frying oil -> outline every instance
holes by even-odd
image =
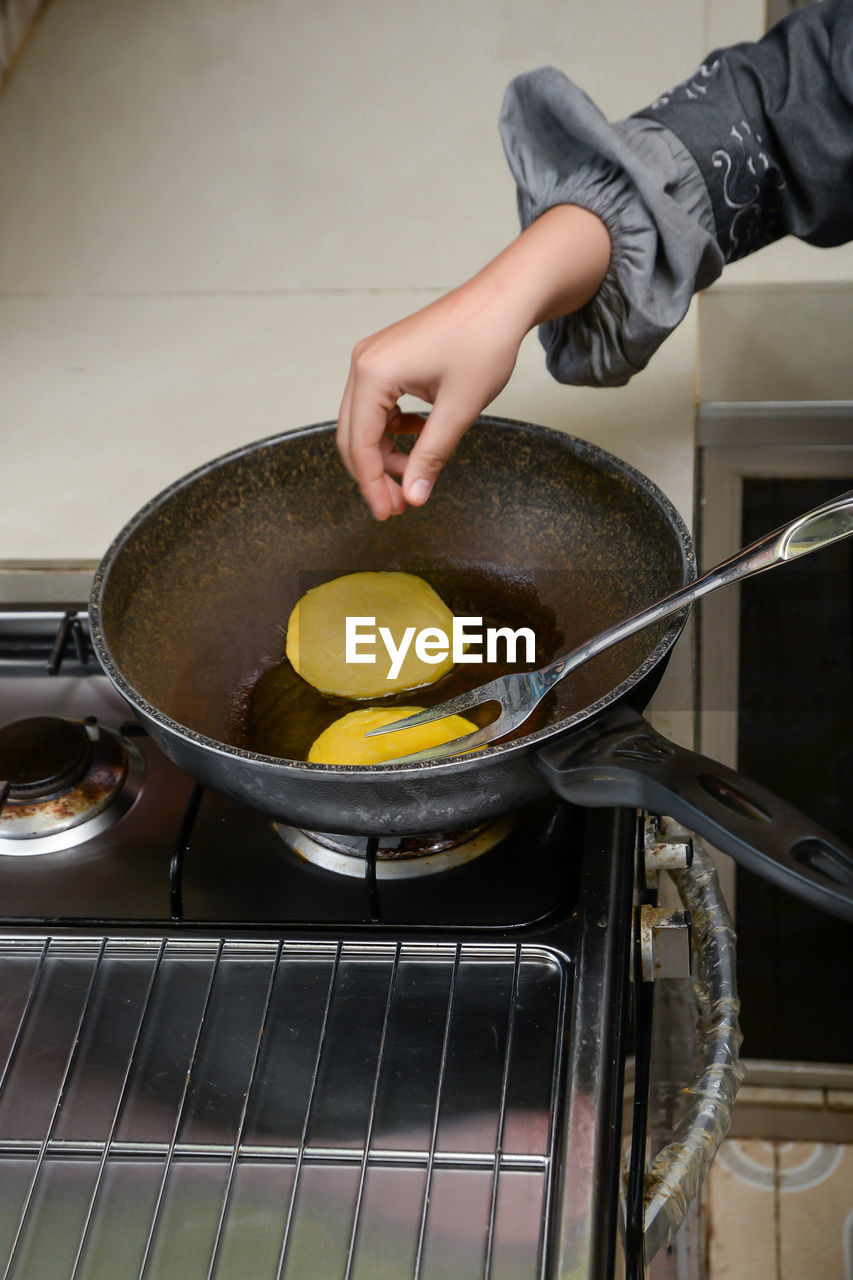
[[[473,645],[468,653],[481,655],[480,662],[459,664],[437,682],[365,702],[323,694],[299,677],[284,655],[284,637],[282,633],[282,658],[249,681],[235,703],[230,726],[235,744],[263,754],[286,759],[306,759],[313,740],[336,719],[363,706],[433,706],[512,671],[527,671],[543,665],[559,652],[564,640],[553,611],[541,603],[531,578],[515,570],[447,561],[442,562],[393,564],[388,569],[416,574],[428,581],[455,615],[482,618],[482,636],[497,628],[531,628],[536,636],[534,661],[489,661],[481,646]],[[520,737],[542,727],[548,721],[550,699],[545,699],[530,719],[511,737]],[[465,714],[480,725],[489,723],[498,712],[494,703]]]

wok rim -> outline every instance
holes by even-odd
[[[514,740],[482,748],[478,751],[434,760],[364,765],[325,765],[255,752],[210,738],[171,718],[147,700],[122,673],[103,631],[101,605],[111,571],[122,551],[145,521],[159,508],[203,476],[231,462],[295,438],[328,433],[338,427],[335,419],[282,431],[237,447],[192,469],[149,499],[121,528],[108,547],[94,574],[89,601],[90,636],[96,657],[107,676],[132,707],[161,728],[188,743],[227,759],[235,759],[281,770],[290,768],[317,777],[327,774],[371,778],[454,771],[458,766],[526,754],[587,722],[621,699],[667,658],[681,634],[690,613],[689,606],[673,616],[670,627],[639,666],[606,694],[569,717]],[[623,476],[656,501],[678,537],[684,565],[684,584],[696,577],[696,551],[689,528],[672,502],[657,484],[631,464],[599,446],[556,428],[495,415],[479,415],[474,424],[508,427],[554,442],[568,443],[576,457],[612,474]]]

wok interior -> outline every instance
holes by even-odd
[[[231,745],[246,746],[241,716],[257,676],[282,658],[287,617],[300,594],[320,581],[358,570],[400,569],[423,574],[456,612],[487,613],[506,626],[532,625],[539,641],[537,665],[680,585],[688,577],[687,551],[669,512],[633,474],[568,436],[494,419],[483,419],[464,438],[426,506],[380,524],[374,520],[337,456],[332,423],[284,436],[217,463],[175,489],[138,518],[105,565],[100,609],[103,637],[122,678],[157,711],[196,733]],[[667,629],[663,623],[602,654],[556,688],[543,723],[556,724],[608,694],[642,665]],[[481,684],[489,673],[471,665],[470,684]]]

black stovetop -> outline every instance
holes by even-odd
[[[48,853],[0,855],[0,919],[3,923],[143,925],[306,927],[504,934],[545,929],[568,918],[576,904],[584,814],[551,798],[513,816],[511,831],[486,852],[451,869],[411,878],[383,878],[383,864],[374,876],[368,859],[347,859],[352,873],[344,875],[307,862],[270,818],[198,786],[160,752],[89,654],[84,625],[73,629],[55,675],[47,673],[59,613],[21,615],[0,612],[0,728],[15,720],[44,715],[96,723],[120,734],[142,757],[145,778],[132,805],[114,824],[83,841]],[[0,847],[27,849],[27,840],[6,840]]]

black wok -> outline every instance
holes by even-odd
[[[104,670],[137,711],[165,753],[203,783],[295,826],[354,834],[410,834],[467,828],[516,809],[550,790],[586,805],[631,804],[671,814],[756,870],[824,907],[853,917],[853,856],[840,842],[752,781],[667,742],[641,718],[683,625],[684,617],[624,641],[560,684],[530,733],[465,758],[404,765],[329,767],[261,752],[247,739],[241,714],[256,678],[283,655],[282,629],[296,600],[311,584],[355,570],[395,568],[420,573],[438,587],[455,613],[477,611],[478,595],[466,596],[466,584],[479,583],[485,608],[504,605],[516,627],[526,606],[534,612],[547,643],[565,649],[695,576],[691,537],[673,506],[648,479],[620,460],[558,431],[485,417],[466,435],[427,505],[379,525],[374,521],[336,454],[333,423],[321,424],[250,445],[203,466],[156,497],[119,533],[95,575],[90,610],[93,643]]]

